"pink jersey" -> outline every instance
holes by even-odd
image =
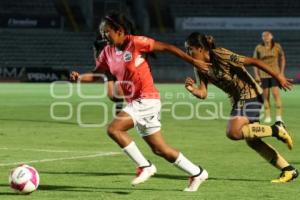
[[[130,102],[136,99],[156,99],[160,98],[158,90],[155,88],[152,75],[150,69],[149,65],[143,54],[153,51],[154,41],[153,39],[142,36],[127,35],[125,41],[126,46],[124,47],[122,51],[108,45],[104,49],[96,60],[96,69],[104,70],[108,69],[114,77],[115,76],[120,83],[125,97],[128,102]]]

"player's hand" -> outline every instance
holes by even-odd
[[[191,77],[187,77],[185,81],[185,87],[189,92],[193,92],[194,90],[194,86],[195,82]]]
[[[209,67],[213,66],[212,65],[212,63],[207,63],[203,61],[198,59],[194,59],[193,62],[194,65],[201,73],[206,74],[208,73]]]
[[[70,74],[70,80],[73,81],[77,81],[79,76],[81,75],[76,71],[72,71]]]
[[[293,85],[293,79],[286,78],[284,75],[280,74],[278,76],[278,81],[280,85],[280,88],[286,91],[287,90],[291,90]]]

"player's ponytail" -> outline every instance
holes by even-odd
[[[198,48],[202,48],[209,51],[216,48],[215,42],[213,37],[209,35],[205,35],[198,32],[194,32],[190,34],[186,40],[187,44],[191,46],[197,47]]]
[[[210,35],[206,35],[206,39],[210,49],[215,49],[216,47],[216,45],[214,37]]]

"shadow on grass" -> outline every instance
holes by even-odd
[[[88,186],[82,186],[62,185],[49,185],[41,184],[38,188],[39,191],[49,191],[68,192],[82,192],[80,193],[88,192],[92,192],[111,193],[121,195],[127,195],[132,193],[132,192],[137,190],[142,191],[179,191],[177,190],[168,190],[157,188],[144,188],[130,187],[130,186],[122,188],[118,187],[104,187],[98,186],[100,187]],[[3,195],[3,196],[8,195],[14,196],[18,195],[22,195],[23,194],[16,193],[12,191],[13,192],[0,192],[0,196]],[[0,187],[10,187],[6,184],[0,184]]]
[[[110,172],[52,172],[42,171],[41,174],[63,175],[73,175],[92,176],[117,176],[129,176],[134,177],[135,175],[134,173],[130,173]],[[259,179],[241,178],[237,178],[217,177],[209,177],[209,180],[216,181],[231,181],[250,182],[268,182],[271,180],[265,179]],[[153,178],[163,179],[180,180],[187,180],[188,178],[187,176],[181,175],[161,174],[155,174]]]
[[[112,193],[122,195],[126,195],[132,193],[132,192],[137,190],[140,191],[180,191],[178,190],[169,190],[157,188],[147,188],[127,187],[122,187],[124,188],[118,187],[104,187],[98,186],[100,187],[84,186],[76,186],[56,185],[40,185],[38,189],[42,191],[61,191],[80,192],[97,192]]]
[[[12,193],[6,192],[0,192],[0,196],[14,196],[21,195],[21,194],[10,192]]]
[[[0,121],[9,121],[24,122],[31,122],[42,123],[40,122],[45,123],[61,124],[77,125],[79,124],[76,122],[60,121],[50,120],[46,120],[30,119],[12,119],[4,118],[0,118]]]
[[[270,180],[266,179],[257,179],[241,178],[229,178],[223,177],[225,178],[219,177],[209,177],[208,181],[209,180],[214,181],[229,181],[244,182],[270,182]]]
[[[91,176],[99,176],[103,177],[108,176],[129,176],[134,177],[135,175],[135,173],[109,172],[54,172],[44,171],[40,171],[40,174],[44,174],[61,175],[74,175]],[[187,180],[188,177],[186,176],[180,175],[162,174],[155,174],[154,178],[168,179],[183,180]]]
[[[152,191],[156,192],[163,191],[182,191],[178,189],[153,188],[129,187],[131,186],[125,187],[105,187],[100,185],[96,187],[97,186],[89,186],[55,185],[51,185],[41,184],[38,189],[40,191],[47,191],[70,192],[79,192],[83,193],[88,192],[94,192],[109,193],[121,195],[128,195],[135,191]],[[46,172],[44,171],[40,174],[54,174],[52,175],[58,174],[65,175],[69,174],[76,175],[99,176],[134,176],[134,173],[103,173],[69,172]],[[268,182],[271,180],[254,179],[242,178],[210,177],[208,181],[226,181],[249,182]],[[183,180],[187,180],[186,176],[175,175],[165,174],[156,174],[154,178]],[[0,196],[11,195],[19,195],[16,193],[0,192]],[[8,187],[8,184],[0,184],[0,187]]]
[[[11,192],[1,192],[0,190],[0,196],[3,196],[1,195],[6,196],[11,196],[22,195],[22,194],[14,192],[13,191],[12,189]],[[0,188],[1,187],[9,188],[9,185],[7,184],[0,184]]]

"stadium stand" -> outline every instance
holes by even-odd
[[[260,16],[300,16],[299,10],[300,6],[300,2],[298,1],[267,0],[255,1],[225,0],[227,1],[213,0],[169,0],[169,4],[171,8],[171,12],[174,17],[191,16],[236,16],[240,17],[253,16],[259,17]]]
[[[44,0],[12,0],[14,1],[8,0],[1,0],[0,3],[0,13],[3,14],[16,14],[30,16],[37,16],[35,15],[42,16],[56,16],[58,15],[57,11],[55,7],[54,1]]]
[[[93,62],[92,44],[95,37],[93,32],[82,33],[66,32],[51,30],[31,30],[8,29],[4,30],[1,30],[0,39],[1,41],[0,46],[1,50],[0,65],[7,67],[54,67],[58,68],[62,67],[70,69],[77,66],[94,66]]]
[[[76,69],[83,71],[91,69],[94,65],[92,49],[92,45],[95,38],[95,32],[76,32],[48,29],[11,29],[5,28],[0,30],[0,67],[46,67]],[[300,2],[296,1],[289,2],[276,0],[271,1],[267,0],[256,2],[232,0],[224,2],[216,0],[174,0],[170,5],[173,17],[188,16],[294,16],[300,16],[299,10],[300,6]],[[255,47],[260,41],[261,34],[262,30],[200,30],[204,33],[214,35],[218,46],[223,46],[233,51],[244,55],[251,56]],[[186,69],[187,64],[169,54],[159,53],[156,59],[152,59],[154,76],[157,80],[170,81],[182,81],[185,76],[193,74],[191,68]],[[7,1],[0,1],[0,9],[2,14],[6,12],[11,12],[15,13],[19,12],[55,15],[58,14],[53,1],[43,0],[27,0]],[[299,59],[300,49],[299,30],[275,30],[273,32],[276,40],[280,41],[286,53],[287,63],[287,67],[290,68],[289,73],[293,73],[296,69]],[[174,32],[158,33],[156,31],[145,34],[156,39],[174,44],[182,48],[184,40],[190,32]],[[238,1],[240,7],[229,7],[230,4],[237,4]],[[98,5],[103,5],[102,0]],[[194,5],[199,5],[200,1],[201,7]],[[97,17],[101,16],[97,13]]]
[[[1,66],[10,67],[50,67],[76,69],[80,69],[87,70],[93,67],[94,64],[92,50],[92,44],[96,34],[92,32],[82,32],[78,33],[49,30],[7,30],[0,30],[0,46],[1,50],[0,63]],[[213,30],[205,31],[203,32],[214,36],[218,46],[222,46],[244,55],[251,56],[256,44],[260,42],[261,31],[227,31]],[[150,59],[153,64],[153,70],[157,79],[161,79],[167,77],[166,81],[172,79],[176,81],[182,80],[183,75],[189,75],[191,70],[181,73],[176,73],[171,76],[167,73],[178,70],[184,71],[186,63],[171,55],[162,53],[157,55],[158,59]],[[281,43],[286,52],[287,67],[295,68],[299,62],[300,47],[300,42],[299,37],[300,31],[274,31],[275,38]],[[159,40],[171,43],[183,48],[183,44],[184,40],[190,32],[182,32],[180,33],[151,33],[150,36]]]
[[[261,42],[261,32],[263,31],[257,30],[250,31],[224,30],[202,30],[203,33],[213,35],[215,38],[217,45],[223,47],[227,48],[237,53],[248,56],[252,56],[254,49],[257,44]],[[287,63],[287,67],[290,68],[289,73],[293,73],[297,68],[299,61],[300,47],[300,41],[299,39],[300,31],[274,31],[275,39],[279,41],[285,50]],[[168,54],[158,54],[158,59],[152,60],[153,64],[154,71],[159,68],[166,67],[170,68],[169,72],[177,71],[173,69],[181,69],[182,73],[185,74],[184,68],[187,64],[173,56]],[[183,48],[184,41],[186,37],[191,33],[189,32],[184,32],[180,33],[169,33],[149,34],[154,38],[171,43]],[[158,79],[162,77],[168,73],[161,74],[161,71],[157,75]],[[176,80],[183,79],[178,77],[183,74],[179,73],[173,76],[179,78]]]

